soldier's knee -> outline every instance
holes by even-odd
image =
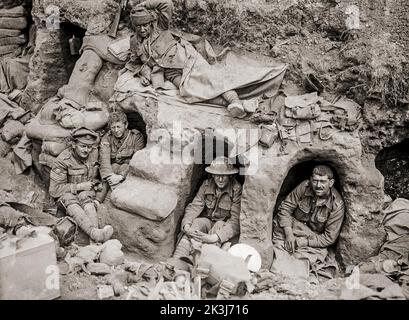
[[[79,204],[79,202],[77,196],[70,193],[67,193],[60,197],[59,201],[66,207],[72,204]]]
[[[212,223],[210,219],[202,217],[193,219],[192,228],[199,230],[203,232],[207,232],[210,230]]]
[[[88,203],[92,203],[95,198],[95,192],[93,191],[83,191],[78,194],[78,199],[80,203],[82,206]]]
[[[212,230],[215,230],[216,231],[224,227],[225,223],[224,221],[219,221],[215,222],[215,223],[212,228]]]

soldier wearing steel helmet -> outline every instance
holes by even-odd
[[[181,229],[184,234],[179,242],[175,251],[173,257],[177,258],[190,256],[192,248],[191,241],[192,239],[198,242],[221,245],[239,234],[239,218],[241,206],[241,202],[242,186],[233,176],[238,173],[238,169],[228,162],[228,158],[224,157],[218,157],[205,170],[213,176],[204,181],[193,201],[186,207],[184,217],[182,221]]]

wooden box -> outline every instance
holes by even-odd
[[[56,259],[55,242],[53,238],[46,234],[37,232],[35,237],[30,237],[23,240],[17,247],[12,243],[17,239],[12,236],[2,242],[0,246],[0,300],[45,300],[54,299],[60,296],[59,272]]]

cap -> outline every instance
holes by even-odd
[[[223,156],[222,157],[218,157],[214,160],[212,162],[210,166],[205,169],[205,171],[212,174],[221,175],[231,175],[235,174],[239,172],[239,170],[232,165],[234,164],[229,163],[228,158]]]
[[[131,20],[134,25],[143,25],[153,21],[157,20],[157,17],[155,13],[149,10],[148,10],[144,7],[134,7],[136,8],[132,9],[130,14]]]
[[[92,145],[98,143],[99,139],[99,135],[95,132],[84,127],[80,127],[80,128],[74,130],[71,134],[72,139],[85,144]]]

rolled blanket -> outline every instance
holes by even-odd
[[[0,46],[17,45],[22,45],[26,43],[26,40],[24,36],[16,36],[18,37],[14,37],[0,38]]]
[[[0,46],[0,56],[13,53],[21,47],[18,45],[7,45],[5,46]]]
[[[24,48],[20,47],[19,48],[14,51],[14,52],[2,55],[0,53],[0,59],[3,60],[7,58],[14,58],[19,57],[22,53],[23,49]]]
[[[0,28],[18,30],[23,30],[27,28],[28,24],[27,19],[24,17],[15,18],[5,17],[0,17]]]
[[[2,0],[0,3],[0,9],[9,9],[13,8],[17,6],[19,6],[24,2],[21,0]]]
[[[16,18],[21,17],[26,17],[27,15],[27,13],[23,6],[18,6],[13,8],[7,9],[0,9],[0,18],[3,17],[12,17]]]
[[[22,34],[20,30],[4,29],[0,29],[0,38],[12,37],[16,37]]]

